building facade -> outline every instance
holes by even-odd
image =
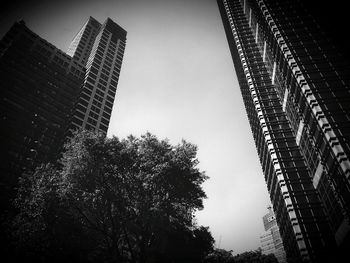
[[[67,54],[40,37],[29,29],[23,21],[15,23],[0,41],[0,61],[1,95],[0,112],[1,130],[0,141],[1,145],[0,188],[1,210],[4,211],[9,205],[9,200],[14,197],[14,189],[17,185],[19,176],[25,172],[30,171],[40,164],[55,160],[62,149],[64,142],[71,131],[80,128],[95,130],[106,135],[113,105],[125,46],[126,32],[109,18],[102,25],[91,16],[73,40]]]
[[[217,0],[251,128],[280,231],[289,261],[321,261],[328,257],[333,257],[345,250],[350,244],[349,236],[350,186],[349,182],[350,168],[350,119],[349,66],[347,59],[339,51],[329,34],[320,27],[321,23],[315,19],[322,16],[312,15],[318,8],[309,8],[300,1],[284,0],[279,1],[267,0]]]
[[[6,203],[14,193],[13,189],[17,184],[18,177],[24,172],[32,169],[39,164],[50,161],[57,156],[63,144],[65,134],[70,121],[70,117],[73,113],[73,109],[83,84],[85,73],[84,67],[74,64],[71,57],[43,39],[26,27],[25,23],[21,21],[14,24],[13,26],[0,42],[0,57],[1,99],[0,108],[1,134],[0,138],[1,148],[1,181],[0,185],[1,201]]]
[[[260,238],[262,253],[266,255],[270,254],[274,254],[277,259],[279,263],[285,263],[286,261],[286,257],[284,249],[282,240],[280,235],[279,228],[276,221],[275,215],[271,207],[269,207],[269,212],[265,215],[263,217],[263,222],[265,231],[260,237]]]

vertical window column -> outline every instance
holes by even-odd
[[[252,10],[250,7],[249,18],[249,25],[251,28],[252,18]]]
[[[288,88],[286,86],[285,90],[283,102],[282,107],[284,112],[285,110],[286,112],[286,107],[288,98],[289,92]]]
[[[299,123],[299,125],[296,137],[296,142],[299,147],[300,141],[300,140],[302,136],[304,129],[304,125],[305,125],[302,119],[301,119]]]
[[[276,62],[274,62],[273,67],[272,75],[271,80],[272,78],[272,84],[275,84],[275,80],[276,70],[276,65],[277,67]]]
[[[315,188],[316,189],[321,178],[323,174],[324,167],[322,163],[321,164],[321,160],[318,165],[315,173],[313,177],[313,184]]]

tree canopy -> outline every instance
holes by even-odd
[[[234,256],[234,262],[241,263],[278,263],[278,262],[274,254],[267,254],[269,255],[262,254],[261,249],[253,251],[248,251]]]
[[[174,147],[166,140],[160,140],[149,132],[139,138],[131,136],[120,141],[117,137],[108,138],[86,131],[80,131],[66,144],[61,158],[57,164],[46,164],[36,169],[35,173],[23,176],[15,203],[19,212],[12,225],[13,235],[17,243],[17,248],[26,251],[26,256],[36,258],[39,254],[42,261],[52,262],[61,260],[79,262],[110,262],[198,262],[212,250],[214,241],[208,229],[194,225],[194,211],[203,208],[203,200],[206,196],[201,185],[208,177],[197,168],[198,161],[196,157],[197,149],[195,145],[184,141]]]
[[[232,251],[228,251],[224,249],[219,249],[217,248],[210,253],[204,258],[204,262],[207,263],[278,263],[277,259],[276,258],[273,254],[266,255],[261,253],[261,250],[249,251],[238,254],[234,256],[232,255]]]

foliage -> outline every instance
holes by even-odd
[[[197,147],[184,141],[180,145],[172,146],[165,140],[158,140],[155,136],[148,133],[138,138],[130,136],[126,139],[108,138],[86,131],[80,131],[66,145],[59,166],[47,165],[38,168],[34,174],[23,177],[20,184],[16,205],[20,212],[13,223],[14,235],[21,250],[32,251],[28,254],[38,255],[50,262],[70,259],[71,261],[160,262],[173,261],[177,257],[191,255],[191,262],[199,261],[212,249],[213,239],[207,228],[193,226],[193,211],[203,208],[203,200],[206,196],[200,185],[208,178],[198,170],[196,157]],[[189,253],[188,249],[193,249],[194,253]]]
[[[278,263],[277,259],[276,258],[273,254],[266,255],[261,253],[261,250],[257,250],[255,251],[250,251],[239,254],[234,257],[234,262],[239,263]]]
[[[238,254],[235,256],[232,255],[232,251],[227,251],[223,249],[215,249],[214,251],[206,256],[204,262],[207,263],[278,263],[277,259],[276,258],[273,254],[269,254],[269,255],[262,254],[260,250],[244,252],[245,253]]]
[[[204,262],[207,263],[233,263],[235,262],[231,253],[233,251],[227,251],[223,249],[219,249],[217,248],[211,253],[206,256]]]

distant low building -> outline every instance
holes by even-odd
[[[262,253],[267,255],[270,254],[274,254],[277,259],[279,263],[283,263],[286,262],[286,256],[283,245],[279,230],[274,213],[271,208],[270,206],[269,208],[269,212],[265,215],[263,217],[263,222],[265,231],[260,237]]]

